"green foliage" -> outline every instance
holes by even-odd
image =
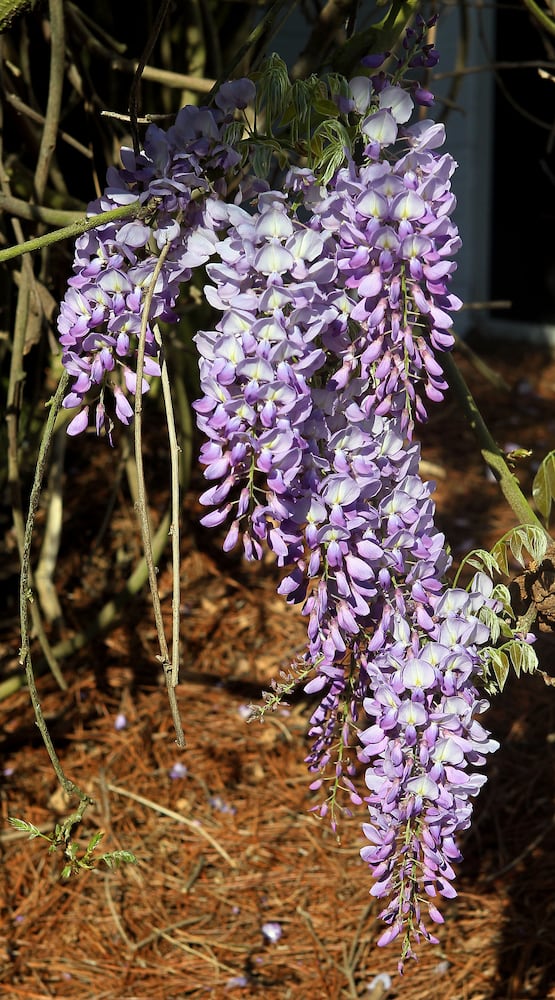
[[[280,167],[283,169],[287,166],[288,159],[284,153],[276,140],[266,138],[256,143],[251,160],[252,168],[256,176],[262,178],[267,178],[276,159]]]
[[[511,666],[518,678],[522,673],[532,673],[538,668],[538,660],[534,648],[527,642],[515,635],[509,641],[498,647],[490,647],[487,651],[487,669],[493,673],[496,682],[494,686],[489,685],[489,690],[502,692],[511,668]]]
[[[484,571],[490,576],[500,575],[509,577],[509,557],[512,556],[517,563],[524,568],[526,567],[525,552],[529,554],[534,561],[540,562],[544,556],[548,546],[548,539],[545,533],[534,525],[523,524],[511,529],[495,544],[491,551],[480,549],[472,550],[462,561],[455,580],[455,586],[463,568],[467,565],[480,571]]]
[[[62,847],[66,862],[61,872],[60,878],[67,879],[84,871],[94,869],[103,861],[112,871],[124,863],[137,863],[137,859],[133,853],[125,850],[120,850],[94,855],[105,833],[99,830],[91,837],[83,853],[79,857],[79,846],[67,837],[67,824],[56,824],[53,834],[45,834],[33,824],[21,819],[9,817],[8,821],[15,829],[28,834],[30,840],[40,838],[49,843],[49,853],[53,853]]]
[[[555,497],[555,451],[551,451],[543,460],[538,469],[532,484],[532,495],[536,506],[541,515],[544,519],[546,524],[549,522],[553,501]]]
[[[547,549],[548,541],[545,533],[533,525],[518,525],[505,534],[495,545],[490,553],[499,567],[498,571],[503,575],[509,575],[508,559],[510,554],[521,567],[525,568],[527,563],[525,556],[527,551],[534,561],[541,561]]]
[[[370,53],[388,52],[393,50],[419,5],[419,0],[393,0],[382,19],[362,31],[358,32],[342,46],[338,50],[334,58],[333,64],[335,69],[346,74],[350,74],[364,56]],[[384,3],[379,2],[379,6],[383,7]]]
[[[505,460],[510,467],[514,467],[518,461],[531,457],[533,451],[523,448],[516,448],[506,453]]]
[[[490,648],[488,651],[487,665],[490,671],[492,671],[496,682],[496,686],[489,685],[489,689],[495,693],[496,689],[500,692],[503,690],[509,673],[510,667],[508,656],[503,648]]]
[[[286,169],[291,155],[305,156],[319,183],[327,184],[344,162],[346,153],[351,153],[360,128],[360,122],[353,124],[347,115],[341,113],[337,101],[338,96],[349,96],[348,80],[336,73],[322,79],[313,75],[306,79],[290,82],[284,62],[274,53],[255,77],[257,82],[256,127],[264,122],[265,133],[255,132],[249,136],[249,143],[254,145],[252,163],[257,176],[268,177],[276,160],[280,169]]]
[[[257,85],[256,116],[265,115],[265,126],[268,133],[273,136],[273,128],[281,120],[284,110],[290,104],[292,88],[286,64],[277,54],[273,53],[267,61],[262,72],[254,77]]]
[[[319,181],[323,184],[327,184],[345,160],[345,151],[352,151],[352,141],[349,132],[340,121],[331,120],[322,122],[315,131],[312,139],[311,148],[318,165],[317,174]]]
[[[11,27],[13,21],[19,16],[29,11],[35,4],[37,0],[0,0],[0,33],[5,31]]]
[[[504,583],[498,582],[490,596],[500,604],[499,611],[485,606],[480,610],[480,618],[489,629],[492,643],[485,651],[485,665],[484,686],[491,694],[503,690],[511,667],[518,678],[523,673],[532,673],[539,667],[535,650],[526,639],[535,618],[535,610],[532,605],[523,617],[516,619],[512,606],[510,589]],[[533,525],[520,525],[507,532],[489,551],[482,549],[475,550],[467,555],[460,565],[457,580],[464,565],[471,566],[491,578],[498,576],[508,577],[510,573],[509,560],[511,556],[521,567],[526,568],[528,560],[526,554],[537,563],[541,561],[548,547],[548,539],[544,532]],[[471,591],[476,584],[475,576],[468,586]]]

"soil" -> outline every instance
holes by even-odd
[[[337,835],[312,809],[320,803],[303,763],[311,699],[303,696],[262,723],[245,723],[246,705],[260,703],[262,691],[303,647],[305,622],[276,595],[277,570],[269,563],[245,565],[236,554],[222,556],[216,533],[199,528],[198,475],[185,499],[182,556],[183,669],[177,694],[187,735],[187,750],[178,750],[157,655],[156,633],[146,592],[126,605],[117,624],[61,663],[68,691],[61,691],[49,672],[38,677],[41,705],[65,773],[94,800],[74,834],[80,857],[94,833],[105,833],[97,852],[133,851],[138,861],[111,871],[104,863],[62,880],[63,856],[8,825],[8,816],[26,819],[48,836],[77,804],[64,801],[36,726],[27,689],[21,688],[2,700],[0,943],[0,997],[40,1000],[49,997],[89,1000],[178,1000],[185,997],[251,997],[281,1000],[384,1000],[518,1000],[555,998],[555,857],[549,846],[554,834],[555,692],[538,676],[511,679],[488,713],[487,724],[502,744],[488,766],[489,780],[477,802],[474,825],[465,837],[455,900],[445,903],[438,945],[423,944],[419,959],[398,976],[396,943],[378,950],[378,906],[369,894],[369,873],[359,856],[363,811],[343,821]],[[49,629],[53,643],[87,629],[104,603],[123,585],[141,555],[135,517],[115,453],[93,438],[69,443],[66,461],[64,535],[55,578],[64,618]],[[483,464],[455,400],[448,397],[422,431],[424,475],[437,481],[438,521],[451,542],[455,562],[473,546],[490,547],[515,522]],[[532,455],[519,461],[515,471],[527,491],[541,457],[555,446],[555,364],[548,351],[498,344],[477,353],[507,384],[495,385],[467,358],[460,363],[497,441],[508,451],[531,449]],[[15,676],[19,644],[15,544],[10,532],[5,542],[4,617],[0,630],[2,678]],[[146,441],[152,519],[156,525],[167,504],[164,440],[156,430]],[[171,577],[166,554],[160,561],[159,585],[166,625],[171,618]],[[541,667],[552,674],[550,646],[542,640]],[[277,940],[265,937],[262,927],[277,922],[282,932]]]

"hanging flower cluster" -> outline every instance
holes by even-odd
[[[153,293],[145,336],[145,374],[160,375],[158,352],[151,321],[176,319],[173,309],[181,286],[191,278],[192,270],[205,263],[214,252],[218,239],[217,233],[225,221],[226,176],[240,162],[240,154],[225,139],[235,111],[246,106],[254,98],[254,85],[247,79],[224,85],[216,96],[216,109],[185,107],[178,114],[174,125],[165,132],[153,124],[147,130],[143,152],[137,155],[130,149],[121,149],[122,169],[109,168],[105,193],[87,209],[90,216],[136,202],[140,205],[135,218],[105,223],[77,238],[73,271],[58,319],[63,365],[74,380],[63,406],[80,409],[67,428],[70,435],[81,433],[89,425],[89,399],[93,401],[97,433],[106,428],[110,437],[114,415],[126,425],[134,414],[128,398],[136,392],[135,364],[145,298],[162,248],[170,245]],[[141,392],[148,391],[148,380],[143,379]]]
[[[423,898],[432,921],[441,919],[434,897],[453,894],[454,833],[468,825],[472,799],[484,779],[473,771],[496,746],[473,717],[485,708],[474,683],[481,670],[479,648],[489,641],[489,630],[475,617],[492,592],[483,578],[474,593],[443,589],[448,560],[442,535],[436,530],[430,488],[419,476],[419,448],[412,440],[414,416],[426,418],[424,399],[441,400],[445,385],[437,353],[452,345],[450,312],[461,304],[447,289],[459,238],[450,216],[455,201],[450,188],[453,159],[434,153],[443,140],[443,129],[430,121],[403,128],[413,106],[402,88],[387,86],[376,95],[367,79],[350,83],[366,145],[358,163],[351,157],[323,190],[308,171],[291,171],[283,190],[261,193],[255,214],[235,206],[216,261],[207,265],[206,298],[223,314],[215,329],[197,335],[203,396],[195,405],[199,426],[208,438],[200,454],[210,486],[200,500],[213,510],[202,519],[207,526],[230,522],[223,549],[232,548],[241,536],[247,559],[260,558],[265,542],[289,571],[278,588],[291,602],[301,602],[308,621],[308,642],[301,673],[313,672],[305,690],[323,693],[311,720],[309,767],[320,774],[332,763],[335,778],[359,801],[345,749],[350,725],[357,725],[367,772],[370,821],[364,828],[372,846],[362,851],[376,878],[374,893],[389,900],[382,915],[390,925],[381,943],[406,930],[403,958],[412,954],[411,935],[431,937],[422,919]]]
[[[59,320],[64,364],[75,380],[64,405],[81,408],[68,429],[76,435],[89,423],[86,399],[95,390],[97,431],[105,424],[105,387],[115,398],[115,415],[126,424],[133,413],[116,369],[120,367],[128,393],[136,392],[134,365],[144,297],[162,247],[170,247],[154,292],[146,333],[146,374],[158,373],[158,352],[149,321],[171,318],[180,286],[200,264],[206,267],[205,299],[221,314],[214,328],[197,333],[202,397],[193,404],[206,439],[200,457],[209,486],[199,499],[209,510],[201,522],[210,527],[227,523],[225,551],[241,540],[247,559],[259,559],[266,544],[286,571],[278,590],[292,603],[301,603],[307,622],[307,648],[290,677],[320,699],[310,721],[309,767],[317,776],[311,788],[325,786],[332,768],[331,790],[320,810],[334,821],[338,790],[369,809],[362,855],[374,874],[373,894],[384,900],[382,945],[403,933],[402,962],[421,936],[434,940],[424,921],[442,922],[436,898],[455,895],[453,862],[460,857],[454,836],[471,822],[472,800],[486,778],[474,770],[497,745],[475,719],[487,706],[477,688],[491,636],[479,613],[498,610],[489,578],[477,573],[469,592],[444,586],[450,561],[443,536],[435,527],[432,488],[419,477],[420,448],[412,438],[416,419],[426,420],[428,401],[440,401],[446,388],[439,355],[452,346],[452,312],[461,305],[449,286],[460,241],[451,216],[456,201],[449,185],[455,161],[438,151],[444,140],[444,127],[428,120],[410,124],[415,100],[426,105],[431,95],[413,86],[413,94],[382,74],[355,78],[336,100],[352,136],[325,184],[311,168],[292,168],[278,191],[261,182],[250,189],[259,193],[247,204],[225,202],[229,177],[237,172],[242,158],[227,138],[234,111],[252,100],[255,88],[248,80],[226,85],[216,97],[216,110],[185,108],[167,134],[151,126],[141,155],[123,151],[124,169],[111,171],[108,188],[92,213],[139,198],[145,209],[135,221],[105,225],[78,240],[74,272]],[[424,42],[424,21],[416,38],[409,38],[406,65],[432,65],[436,54]],[[367,796],[358,793],[348,747],[355,731],[366,776]]]
[[[474,686],[481,672],[480,648],[490,640],[489,632],[477,616],[492,588],[490,579],[477,574],[472,592],[448,588],[431,603],[433,625],[425,629],[410,628],[410,617],[398,620],[398,639],[376,655],[360,657],[369,678],[363,708],[372,724],[359,734],[363,748],[359,759],[370,764],[365,774],[370,821],[362,827],[371,845],[360,852],[371,867],[375,881],[371,893],[388,901],[380,916],[389,925],[377,943],[383,946],[402,933],[404,937],[401,960],[415,956],[411,938],[418,942],[419,936],[438,943],[424,923],[424,912],[436,923],[444,922],[437,905],[438,896],[455,897],[453,862],[462,860],[454,836],[470,825],[473,798],[485,782],[485,776],[474,771],[498,745],[475,718],[488,707]]]

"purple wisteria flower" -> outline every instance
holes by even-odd
[[[447,566],[442,537],[435,533],[430,489],[418,478],[419,449],[411,444],[413,413],[425,415],[421,394],[440,399],[445,386],[434,352],[451,346],[448,310],[460,304],[447,292],[446,282],[455,265],[442,258],[459,244],[448,214],[455,202],[448,188],[453,161],[409,153],[411,161],[352,163],[337,173],[331,193],[325,197],[304,175],[305,204],[313,212],[306,223],[291,209],[285,192],[260,194],[256,216],[237,207],[230,214],[231,227],[217,249],[221,261],[207,265],[206,298],[223,313],[216,329],[197,335],[203,396],[195,405],[198,423],[208,439],[201,452],[206,478],[213,483],[200,500],[215,509],[202,520],[213,526],[233,515],[223,548],[232,548],[241,534],[247,558],[259,558],[266,541],[281,565],[293,567],[279,589],[291,601],[303,600],[308,619],[309,657],[318,666],[321,686],[363,626],[378,629],[387,592],[399,592],[393,603],[406,600],[397,578],[409,576],[411,594],[416,583],[420,602],[436,589]],[[413,105],[405,91],[390,87],[379,92],[380,109],[362,120],[363,133],[379,134],[368,122],[387,114],[395,134],[388,132],[386,146],[398,135],[393,111],[405,121]],[[439,141],[435,124],[423,129],[405,129],[405,143],[422,145]],[[288,186],[300,188],[294,172]]]
[[[369,821],[362,828],[371,845],[362,849],[361,857],[370,864],[375,881],[371,894],[388,901],[380,916],[389,924],[377,943],[383,945],[403,934],[401,961],[414,956],[413,945],[421,937],[436,941],[424,922],[426,916],[436,923],[443,923],[437,898],[457,895],[451,883],[454,878],[453,862],[462,860],[455,836],[470,825],[472,800],[487,779],[475,770],[498,745],[475,718],[488,707],[475,686],[482,671],[479,651],[490,639],[489,629],[478,619],[479,610],[486,604],[491,605],[491,580],[477,573],[470,592],[447,588],[431,602],[432,616],[428,630],[408,630],[407,618],[399,623],[404,638],[390,644],[373,657],[362,656],[369,681],[363,707],[370,724],[360,732],[360,760],[369,763],[366,774]]]
[[[432,485],[422,481],[414,426],[446,390],[440,355],[452,347],[452,314],[462,303],[450,290],[460,238],[451,217],[456,201],[450,185],[456,163],[443,152],[444,127],[430,120],[411,122],[415,102],[426,107],[432,97],[415,82],[403,87],[396,80],[403,69],[435,65],[436,53],[424,42],[428,23],[417,17],[398,58],[396,76],[355,77],[336,100],[350,139],[322,183],[315,169],[292,167],[278,192],[259,179],[246,183],[228,204],[229,180],[244,162],[230,138],[234,113],[254,100],[255,87],[248,79],[223,85],[213,108],[184,108],[167,133],[151,125],[141,155],[122,149],[122,169],[110,171],[105,194],[89,208],[92,214],[139,199],[142,209],[133,219],[104,225],[77,240],[74,270],[59,320],[64,365],[74,379],[64,405],[77,411],[67,431],[76,435],[87,428],[92,407],[97,433],[133,419],[130,395],[148,390],[148,378],[161,372],[155,321],[173,319],[179,289],[197,267],[206,267],[205,298],[217,313],[213,328],[197,332],[201,395],[194,405],[198,426],[205,436],[200,459],[208,486],[199,499],[207,509],[203,525],[226,525],[224,551],[241,542],[247,559],[260,559],[268,546],[284,571],[279,590],[289,603],[300,603],[307,623],[307,647],[283,685],[299,679],[318,700],[309,723],[311,788],[328,790],[318,810],[335,824],[340,795],[368,809],[363,856],[374,876],[373,894],[384,901],[382,945],[402,935],[401,966],[420,938],[434,939],[425,921],[442,922],[437,899],[452,896],[458,833],[469,826],[474,798],[486,778],[476,770],[497,745],[477,720],[487,705],[478,692],[491,634],[483,619],[499,610],[490,579],[478,573],[468,592],[445,585],[450,559],[443,536],[436,527]],[[138,388],[135,362],[146,292],[163,248],[167,254],[155,287],[146,330],[145,378]],[[365,769],[365,795],[355,787],[356,756]],[[376,69],[383,56],[366,63]]]
[[[358,115],[363,155],[357,160],[348,156],[325,189],[308,170],[291,170],[283,190],[260,193],[255,210],[232,207],[229,227],[207,269],[206,299],[222,314],[214,329],[197,334],[202,396],[195,404],[198,425],[208,438],[200,453],[209,485],[200,500],[212,510],[201,520],[212,527],[228,521],[224,550],[241,540],[247,559],[260,558],[266,543],[287,570],[279,589],[289,602],[301,602],[307,619],[308,647],[296,667],[299,676],[313,675],[304,688],[321,699],[310,720],[309,766],[318,776],[312,787],[332,785],[320,812],[334,815],[339,787],[357,804],[363,801],[353,782],[355,766],[348,749],[353,728],[360,732],[370,820],[364,829],[372,845],[362,851],[376,878],[374,894],[389,899],[382,915],[388,925],[381,944],[404,931],[403,960],[413,954],[411,940],[430,936],[423,918],[441,919],[435,898],[452,893],[455,834],[469,824],[472,799],[485,779],[473,770],[496,745],[474,718],[487,706],[476,689],[482,670],[481,651],[490,639],[489,629],[477,619],[481,606],[495,607],[487,581],[470,594],[444,588],[449,559],[442,534],[435,527],[432,488],[419,477],[419,446],[413,442],[414,420],[426,418],[426,400],[441,400],[446,386],[438,356],[453,345],[451,313],[461,305],[449,289],[459,237],[450,216],[456,202],[449,186],[455,161],[436,152],[444,139],[443,127],[430,121],[409,125],[414,102],[403,88],[361,79],[351,82],[352,114]]]
[[[189,280],[193,269],[203,265],[214,253],[220,228],[226,225],[225,197],[228,190],[224,175],[234,171],[242,157],[225,139],[235,108],[244,108],[254,95],[254,85],[247,79],[225,84],[217,96],[215,109],[186,107],[177,114],[175,124],[165,132],[153,124],[147,130],[143,151],[138,155],[126,148],[121,149],[122,169],[109,168],[105,193],[88,207],[89,216],[138,201],[141,207],[136,218],[106,223],[77,238],[73,271],[57,322],[63,351],[62,363],[73,379],[63,405],[69,409],[80,408],[67,429],[70,435],[80,434],[89,424],[89,408],[85,398],[92,397],[97,434],[104,428],[110,438],[114,417],[128,425],[134,413],[127,396],[136,394],[135,362],[146,291],[151,283],[161,249],[170,246],[155,287],[146,330],[144,372],[147,377],[160,375],[159,352],[152,328],[155,321],[176,319],[174,308],[181,285]],[[142,379],[141,392],[148,391],[148,379]]]

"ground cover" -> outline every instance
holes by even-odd
[[[554,815],[555,694],[539,677],[511,683],[489,712],[488,724],[503,746],[490,762],[489,779],[477,806],[475,822],[464,843],[457,899],[448,905],[438,947],[427,946],[399,979],[395,947],[376,949],[378,905],[369,897],[369,873],[359,857],[362,813],[344,822],[338,839],[310,809],[317,803],[304,766],[310,699],[301,697],[262,725],[245,723],[246,708],[303,646],[304,621],[275,594],[277,571],[269,564],[245,565],[236,554],[222,556],[216,534],[198,527],[198,477],[185,499],[182,568],[183,669],[179,695],[189,745],[185,753],[176,748],[164,689],[155,660],[156,638],[146,594],[127,605],[117,626],[62,663],[69,691],[61,693],[49,674],[39,678],[42,707],[67,773],[95,799],[78,835],[83,845],[96,830],[104,830],[103,850],[133,850],[139,863],[111,873],[103,866],[63,883],[59,878],[63,860],[38,839],[31,842],[8,826],[7,816],[20,816],[47,831],[68,813],[36,728],[27,692],[20,689],[2,702],[0,981],[0,996],[41,1000],[47,997],[126,1000],[179,1000],[183,997],[252,997],[300,1000],[391,997],[406,1000],[544,1000],[555,997],[555,861],[549,851]],[[64,537],[56,580],[65,619],[51,630],[53,642],[80,631],[129,573],[140,554],[134,511],[122,479],[114,494],[114,454],[90,438],[70,443],[66,464]],[[515,473],[528,489],[539,460],[555,443],[555,363],[547,351],[476,343],[479,356],[506,382],[493,384],[468,358],[460,361],[498,443],[508,451],[531,448],[532,456],[518,463]],[[449,396],[422,431],[425,476],[437,481],[438,518],[458,560],[471,546],[489,546],[515,522],[488,476],[455,401]],[[8,530],[3,546],[5,610],[0,630],[0,666],[5,679],[17,670],[17,585],[13,538]],[[166,507],[166,469],[157,431],[146,439],[153,521]],[[171,578],[164,558],[160,564],[160,589],[167,622],[171,614]],[[277,922],[283,932],[276,942],[265,938],[262,927]],[[549,642],[542,640],[542,668],[552,672]],[[104,513],[114,498],[114,514],[107,524]]]

